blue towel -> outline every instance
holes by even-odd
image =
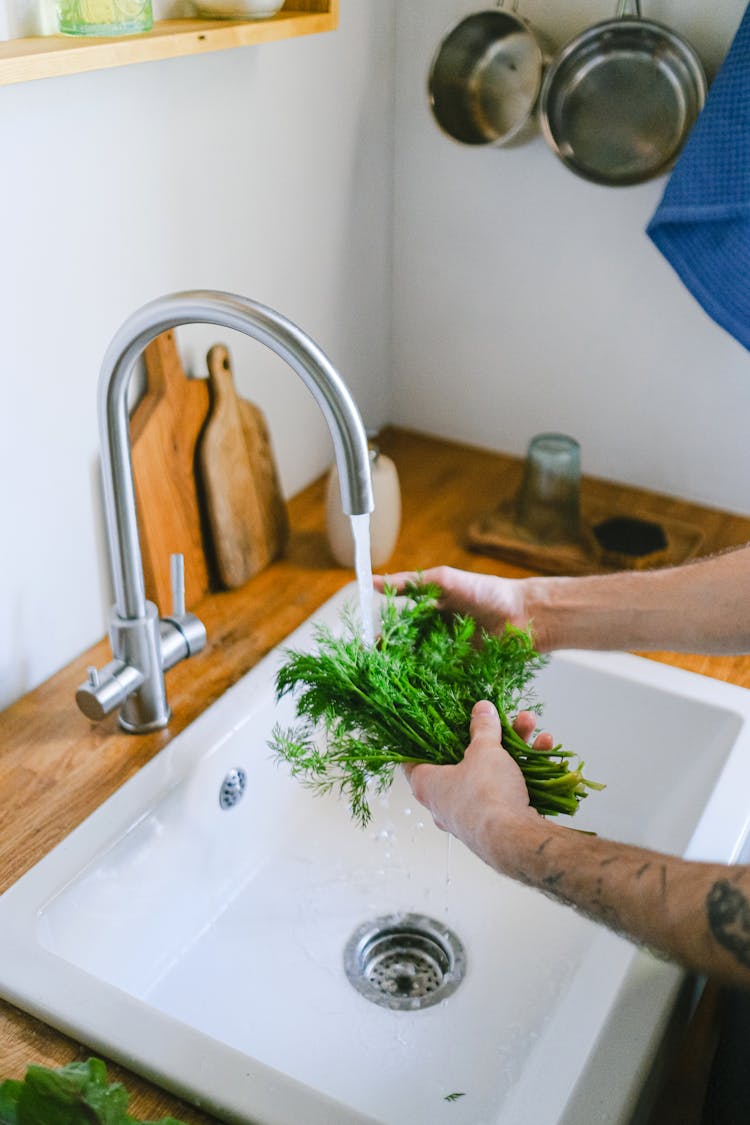
[[[660,203],[646,230],[650,237],[706,312],[745,347],[750,350],[750,4],[723,63],[712,85],[704,107],[673,170]]]

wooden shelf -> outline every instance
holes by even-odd
[[[108,38],[82,38],[58,35],[10,40],[0,43],[0,85],[4,85],[89,71],[208,52],[334,30],[338,21],[338,0],[287,0],[283,9],[270,19],[249,21],[188,19],[159,21],[152,30],[138,35]]]

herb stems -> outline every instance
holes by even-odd
[[[391,784],[397,764],[408,762],[458,763],[468,743],[471,708],[478,699],[491,699],[500,714],[504,745],[524,774],[531,803],[542,815],[573,814],[588,790],[602,787],[584,778],[581,764],[571,765],[572,753],[559,747],[537,752],[516,733],[508,716],[523,708],[538,710],[531,698],[531,683],[545,659],[534,650],[529,633],[508,625],[502,635],[478,634],[475,621],[466,615],[443,616],[438,608],[439,588],[432,584],[416,583],[408,588],[406,600],[387,589],[381,613],[381,633],[375,646],[365,646],[350,611],[344,613],[342,635],[320,627],[315,634],[315,652],[288,651],[276,679],[278,698],[294,693],[298,723],[290,729],[275,728],[270,745],[277,757],[288,764],[293,775],[318,793],[336,790],[348,800],[353,818],[364,827],[370,820],[369,791],[384,792]]]

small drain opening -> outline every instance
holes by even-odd
[[[439,923],[425,916],[409,914],[383,917],[364,924],[355,931],[344,949],[344,965],[348,979],[360,993],[373,1002],[392,1009],[411,1010],[420,1009],[440,1002],[455,990],[463,977],[466,964],[465,952],[456,935]]]
[[[244,769],[238,767],[230,770],[224,778],[219,791],[219,806],[225,810],[233,808],[243,797],[247,783],[247,776]]]

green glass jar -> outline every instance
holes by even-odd
[[[61,32],[68,35],[85,36],[99,36],[103,37],[134,34],[151,29],[153,25],[152,4],[151,0],[58,0],[58,25]]]

